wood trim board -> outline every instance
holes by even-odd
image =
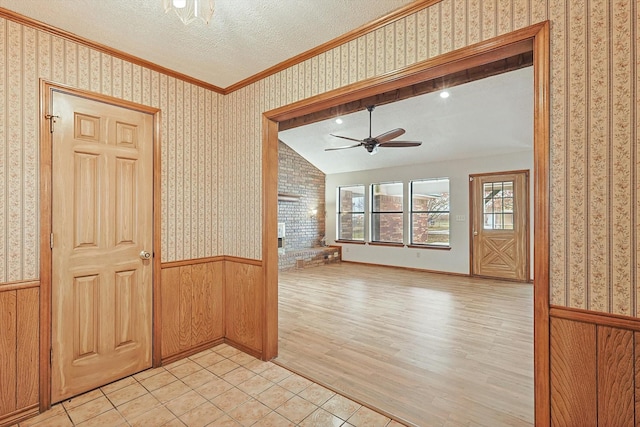
[[[276,189],[275,197],[263,197],[263,237],[262,241],[263,275],[262,285],[264,289],[262,303],[263,307],[262,314],[263,332],[262,339],[262,360],[271,360],[277,356],[278,336],[278,250],[277,246],[278,236],[277,230],[278,214],[278,197],[277,193],[278,181],[278,123],[263,116],[262,122],[263,136],[262,176],[263,188]],[[276,286],[267,286],[275,282]]]
[[[438,274],[446,276],[467,277],[471,277],[471,275],[466,273],[460,273],[443,271],[417,268],[400,266],[392,266],[384,265],[385,267],[403,270],[412,271],[416,271],[428,273]],[[376,266],[380,266],[381,264],[368,263],[364,262],[344,260],[341,260],[342,263],[346,263],[364,265]]]
[[[640,332],[640,318],[626,316],[607,313],[603,313],[574,308],[552,305],[550,308],[550,318],[554,318],[570,320],[581,322],[622,329],[626,329],[638,332]]]
[[[550,265],[550,190],[549,186],[550,178],[550,21],[545,21],[539,25],[533,38],[534,70],[534,165],[533,169],[534,191],[534,379],[535,421],[536,425],[547,426],[551,423],[550,379],[550,323],[549,319],[550,287],[549,269]]]
[[[200,258],[184,260],[177,261],[163,262],[161,264],[161,269],[170,268],[191,265],[211,262],[222,261],[226,260],[224,256],[216,256],[212,257]]]
[[[40,280],[35,280],[33,281],[18,281],[14,282],[0,283],[0,292],[4,292],[8,291],[33,288],[36,288],[40,286]]]
[[[156,108],[148,110],[154,114],[153,157],[153,251],[152,255],[153,265],[153,299],[152,303],[153,309],[152,332],[152,366],[157,367],[161,365],[162,325],[162,317],[161,312],[162,303],[161,280],[162,240],[162,201],[161,197],[162,191],[161,185],[162,179],[162,155],[161,151],[162,143],[162,114],[161,110]]]
[[[14,426],[26,420],[35,416],[40,412],[37,404],[35,404],[9,414],[4,415],[0,422],[0,426]]]

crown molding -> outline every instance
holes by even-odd
[[[220,94],[227,95],[263,79],[358,38],[439,2],[443,0],[417,0],[386,15],[314,48],[286,60],[225,88],[222,88],[192,77],[161,66],[152,62],[96,42],[17,13],[4,8],[0,8],[0,17],[53,35],[88,47],[93,49],[152,70]]]
[[[443,1],[441,0],[417,0],[386,15],[312,49],[295,56],[234,84],[224,89],[224,95],[228,94],[243,88],[263,79],[307,60],[360,37],[365,34],[372,32],[389,24],[412,14],[420,10]]]
[[[0,17],[50,34],[88,47],[95,50],[152,70],[166,75],[220,94],[224,94],[225,90],[219,87],[192,77],[161,66],[152,62],[143,59],[116,49],[87,39],[70,32],[65,31],[58,28],[17,13],[4,8],[0,8]]]

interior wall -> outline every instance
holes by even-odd
[[[546,20],[551,21],[551,262],[551,303],[558,305],[635,316],[639,309],[638,289],[640,254],[640,210],[638,194],[640,172],[637,135],[639,121],[638,64],[640,45],[636,41],[640,23],[636,2],[630,0],[615,2],[604,0],[537,1],[523,0],[445,0],[432,6],[264,79],[226,97],[237,115],[226,125],[228,140],[238,156],[225,155],[224,160],[243,167],[225,169],[225,180],[248,172],[250,183],[242,201],[233,202],[245,206],[240,215],[225,217],[225,228],[229,230],[249,229],[255,232],[234,243],[229,253],[237,256],[260,257],[261,245],[260,223],[255,220],[261,217],[261,139],[259,113],[398,69],[428,58]],[[237,123],[253,124],[256,130],[248,131]]]
[[[434,56],[549,19],[551,24],[551,302],[556,305],[636,316],[639,310],[638,285],[640,278],[640,226],[638,144],[638,61],[640,46],[636,41],[640,23],[636,1],[611,2],[606,0],[580,1],[480,0],[446,0],[289,68],[224,97],[52,35],[0,18],[0,80],[0,156],[0,282],[38,279],[38,77],[161,108],[163,112],[162,223],[163,262],[223,254],[261,260],[261,167],[261,113],[284,105],[395,70]]]
[[[282,200],[278,202],[278,223],[285,223],[285,231],[284,250],[309,248],[321,246],[325,235],[325,174],[284,143],[278,142],[278,193],[300,196],[296,201]],[[314,216],[313,212],[314,208],[316,212]]]
[[[441,162],[327,175],[326,197],[327,203],[327,235],[329,244],[336,244],[342,246],[342,260],[350,261],[465,274],[469,274],[469,174],[518,170],[533,170],[533,154],[531,150],[506,155]],[[406,197],[411,180],[447,177],[450,181],[450,250],[335,243],[337,223],[336,206],[337,186],[363,184],[368,193],[370,184],[385,182],[403,182]],[[533,203],[530,203],[530,216],[531,232],[533,235]],[[533,181],[530,176],[530,196],[533,197]],[[533,268],[533,253],[531,249],[531,268]],[[463,216],[464,220],[455,220],[459,216]]]
[[[219,114],[223,104],[221,95],[50,34],[9,20],[0,19],[0,152],[0,283],[35,279],[39,278],[39,78],[162,109],[162,142],[162,262],[221,255],[222,240],[219,235],[220,205],[218,172],[220,155],[218,142]]]

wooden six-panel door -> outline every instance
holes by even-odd
[[[474,175],[470,177],[471,211],[472,225],[471,257],[472,274],[477,276],[501,278],[520,281],[529,281],[529,212],[528,171],[517,171],[504,173]]]
[[[150,367],[152,359],[152,260],[143,258],[152,254],[153,235],[153,115],[61,92],[53,91],[53,112],[57,117],[52,139],[53,164],[52,200],[52,402],[56,402]]]

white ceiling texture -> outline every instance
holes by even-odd
[[[409,0],[216,0],[213,18],[208,25],[197,20],[186,27],[173,12],[165,14],[162,0],[0,0],[0,6],[66,31],[219,87],[225,88],[375,20],[413,2]],[[399,140],[422,140],[423,146],[416,148],[382,148],[372,157],[362,147],[325,153],[324,148],[350,143],[328,135],[334,133],[359,139],[368,136],[368,114],[365,110],[344,117],[342,126],[331,120],[281,132],[280,138],[327,174],[490,155],[531,149],[533,142],[533,83],[531,67],[450,88],[449,99],[441,99],[437,92],[377,107],[373,113],[373,136],[400,126],[407,131]]]
[[[185,26],[174,12],[165,14],[162,0],[0,0],[0,6],[93,41],[116,49],[224,89],[231,85],[371,22],[413,2],[413,0],[216,0],[213,18],[208,25],[200,20]]]

